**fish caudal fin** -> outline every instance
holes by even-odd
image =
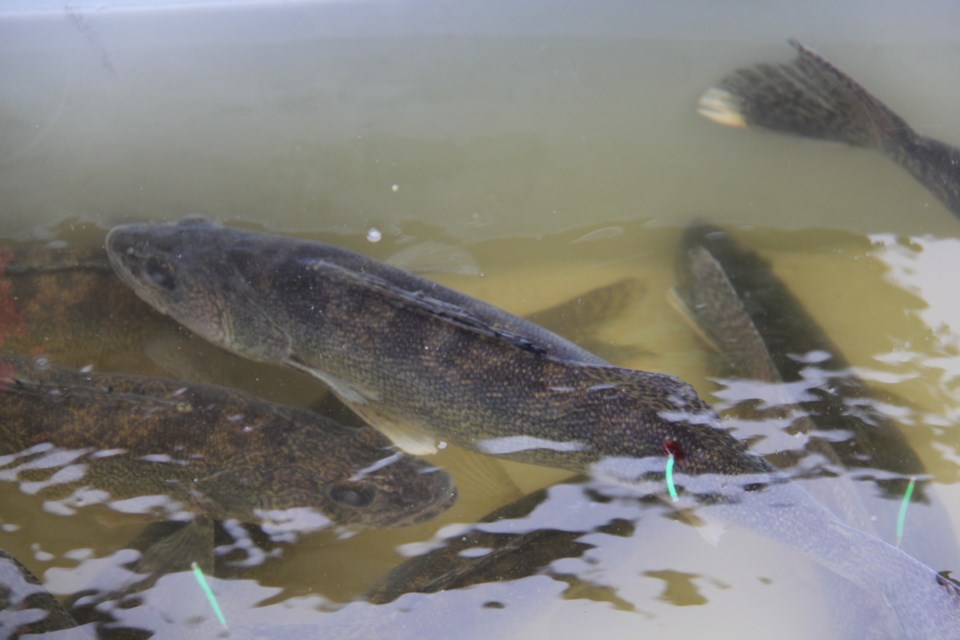
[[[784,64],[762,64],[734,71],[700,98],[699,113],[708,119],[723,125],[743,128],[756,127],[799,136],[840,142],[855,146],[877,149],[896,162],[926,188],[956,216],[960,218],[960,149],[917,133],[904,120],[847,75],[812,50],[793,40],[790,44],[799,52],[794,61]]]
[[[816,53],[795,41],[790,41],[799,53],[792,62],[783,64],[762,64],[734,71],[700,97],[699,114],[722,125],[741,127],[758,127],[795,135],[835,141],[862,147],[883,148],[886,135],[911,133],[905,122],[854,81]]]

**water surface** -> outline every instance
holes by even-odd
[[[960,145],[958,98],[956,10],[933,3],[907,9],[865,3],[801,15],[788,5],[687,3],[641,7],[632,3],[491,5],[477,2],[444,9],[423,3],[361,2],[111,10],[97,7],[0,5],[0,238],[95,246],[110,226],[133,219],[172,220],[197,212],[225,222],[329,241],[384,259],[431,241],[448,247],[421,265],[431,277],[518,314],[533,313],[624,276],[640,277],[646,294],[599,330],[617,364],[677,374],[722,409],[731,392],[711,377],[709,352],[667,303],[676,244],[684,225],[698,217],[729,228],[768,259],[869,384],[907,400],[890,410],[928,467],[936,492],[960,524],[960,439],[955,425],[960,415],[960,309],[950,279],[960,266],[960,222],[881,155],[834,145],[724,129],[697,117],[695,103],[702,90],[739,65],[790,59],[787,36],[814,46],[926,134]],[[432,622],[438,638],[447,624],[468,638],[503,632],[577,639],[602,626],[612,638],[707,633],[714,637],[834,637],[816,573],[802,557],[741,530],[726,531],[715,548],[662,505],[592,502],[574,489],[555,491],[552,526],[577,509],[633,523],[632,535],[588,534],[595,550],[580,559],[559,560],[545,575],[433,596],[411,596],[380,607],[352,602],[399,562],[521,495],[565,478],[562,472],[488,460],[450,448],[435,460],[456,476],[461,501],[439,519],[408,528],[357,533],[276,527],[263,534],[232,530],[250,566],[226,568],[214,583],[231,626],[315,624],[342,634],[391,634]],[[97,505],[64,517],[8,482],[1,483],[0,542],[60,596],[109,583],[147,519]],[[324,393],[315,381],[292,372],[242,362],[175,331],[144,338],[125,353],[112,353],[110,343],[77,343],[56,356],[64,362],[197,379],[238,387],[277,401],[313,407]],[[171,636],[199,617],[208,636],[219,627],[198,591],[187,603],[178,595],[197,587],[189,573],[167,576],[129,616]],[[923,560],[937,569],[955,568],[948,531],[942,547],[927,548]]]

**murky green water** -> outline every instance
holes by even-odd
[[[951,107],[960,97],[955,66],[960,43],[945,25],[960,14],[930,5],[928,14],[862,7],[805,18],[785,5],[758,16],[753,7],[593,5],[441,6],[374,2],[170,10],[158,12],[69,9],[31,15],[0,12],[0,238],[95,246],[111,225],[134,219],[171,220],[190,214],[333,242],[384,260],[412,248],[430,277],[523,316],[625,276],[640,278],[645,293],[600,329],[616,364],[677,374],[712,402],[708,352],[667,301],[677,240],[689,220],[706,219],[729,228],[771,262],[869,384],[905,399],[897,413],[908,439],[923,459],[953,522],[960,526],[960,394],[960,312],[951,279],[960,264],[960,223],[918,185],[877,154],[826,144],[723,129],[697,117],[698,94],[728,71],[751,62],[789,60],[786,37],[798,37],[817,48],[928,135],[960,144],[960,121]],[[582,558],[558,561],[544,575],[375,606],[349,603],[423,545],[567,474],[446,450],[435,461],[456,476],[461,499],[446,515],[414,527],[343,535],[333,531],[275,532],[266,557],[247,568],[229,568],[214,584],[230,626],[276,638],[297,623],[325,625],[322,637],[483,637],[500,634],[578,638],[602,628],[607,636],[835,637],[817,575],[801,556],[742,530],[727,530],[715,547],[660,505],[620,512],[597,502],[595,518],[633,518],[631,536],[588,534],[593,549]],[[146,519],[97,505],[65,518],[5,481],[0,486],[0,542],[61,597],[108,583]],[[123,318],[96,333],[79,316],[45,350],[62,363],[195,379],[249,390],[274,401],[312,406],[324,395],[317,382],[294,372],[244,363],[173,327],[119,346],[111,337],[128,331]],[[130,617],[172,638],[192,628],[199,637],[214,637],[220,628],[189,573],[163,579]],[[937,569],[957,568],[955,535],[943,531],[938,544],[922,549],[923,561]],[[554,520],[595,517],[564,493],[553,496]],[[424,258],[426,241],[444,245]]]

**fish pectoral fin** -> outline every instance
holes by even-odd
[[[286,364],[308,373],[324,382],[333,392],[339,400],[371,426],[375,428],[388,438],[400,449],[406,453],[417,456],[431,455],[437,453],[438,449],[435,439],[424,430],[377,409],[377,394],[356,385],[352,385],[330,374],[310,366],[294,356],[285,359]]]
[[[209,518],[199,517],[185,524],[171,522],[153,523],[136,539],[127,544],[128,548],[139,550],[141,555],[131,566],[132,573],[118,585],[95,596],[91,606],[111,601],[118,601],[134,593],[141,593],[149,589],[163,576],[171,573],[188,570],[194,562],[206,572],[213,572],[215,563],[214,523]]]
[[[295,356],[283,359],[284,363],[294,368],[309,374],[320,380],[330,388],[342,402],[352,407],[357,405],[377,400],[376,394],[356,385],[352,385],[337,377],[311,366]]]
[[[520,499],[525,494],[505,469],[502,461],[492,456],[482,455],[463,449],[452,447],[444,450],[436,463],[439,467],[457,470],[456,482],[462,496],[468,493],[472,496],[483,496],[483,500],[491,500],[493,506],[508,504]]]
[[[378,430],[390,440],[401,450],[413,456],[419,456],[432,455],[438,452],[437,440],[430,434],[415,425],[385,414],[369,403],[354,404],[341,398],[349,407],[367,423]]]

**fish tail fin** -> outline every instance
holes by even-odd
[[[798,52],[797,58],[786,64],[762,64],[734,71],[700,98],[699,113],[714,122],[735,127],[757,127],[800,136],[828,140],[879,150],[906,170],[944,204],[955,216],[960,217],[960,149],[917,133],[904,120],[852,79],[818,54],[795,40],[789,42]]]
[[[853,146],[883,149],[894,143],[897,138],[914,136],[907,123],[848,76],[818,54],[795,40],[789,42],[798,52],[797,58],[787,64],[761,64],[735,71],[705,93],[699,101],[699,113],[712,121],[729,126],[744,127],[758,127],[800,136],[842,142]]]

